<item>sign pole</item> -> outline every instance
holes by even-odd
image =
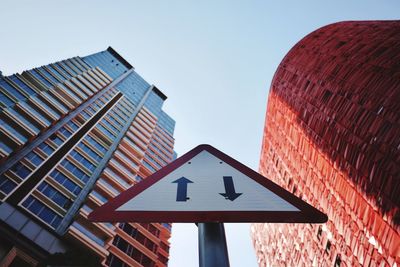
[[[226,240],[224,227],[223,223],[198,223],[198,229],[199,251],[199,267],[229,267],[229,261]]]

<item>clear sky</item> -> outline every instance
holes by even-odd
[[[35,0],[0,0],[0,70],[6,75],[74,56],[84,56],[107,48],[111,46],[135,67],[136,71],[144,77],[149,83],[153,83],[168,96],[164,109],[176,120],[176,151],[181,155],[201,143],[209,143],[257,171],[260,151],[268,91],[274,73],[281,60],[291,47],[307,34],[329,23],[346,20],[400,19],[400,1],[368,0],[304,1],[243,1],[226,0],[214,1],[151,1],[115,0],[111,1]],[[198,266],[197,245],[197,227],[193,224],[176,224],[173,228],[172,246],[170,252],[170,266]],[[226,227],[231,266],[253,266],[257,265],[250,239],[248,224],[228,224]]]

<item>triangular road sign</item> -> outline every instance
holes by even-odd
[[[153,174],[141,182],[127,190],[94,211],[89,216],[90,220],[98,222],[250,222],[321,223],[327,222],[327,216],[321,212],[261,175],[210,145],[200,145]]]

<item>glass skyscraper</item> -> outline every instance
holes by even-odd
[[[71,265],[136,266],[166,266],[169,254],[170,224],[104,223],[90,223],[86,217],[94,209],[140,181],[175,158],[173,133],[175,121],[162,110],[162,106],[167,97],[155,86],[150,84],[137,74],[132,66],[111,47],[104,51],[84,57],[75,57],[13,75],[0,78],[0,121],[0,266],[36,266],[40,264],[61,265],[67,263]]]

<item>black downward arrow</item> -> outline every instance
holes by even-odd
[[[187,184],[190,183],[194,183],[188,179],[184,177],[182,177],[171,183],[177,183],[177,192],[176,201],[186,201],[190,198],[187,197]]]
[[[243,193],[236,193],[235,190],[233,181],[232,176],[224,176],[223,179],[224,179],[225,193],[221,193],[219,194],[225,197],[225,198],[230,200],[233,201]]]

